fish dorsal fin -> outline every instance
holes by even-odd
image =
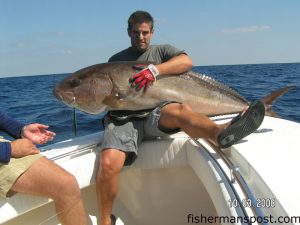
[[[207,74],[202,74],[191,71],[186,74],[187,75],[193,79],[197,82],[197,79],[199,82],[199,78],[202,82],[204,82],[216,88],[220,89],[226,93],[227,93],[234,96],[238,99],[239,99],[244,102],[248,102],[245,98],[236,91],[233,89],[229,87],[224,84],[223,84],[209,76],[205,75]]]

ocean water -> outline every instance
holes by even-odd
[[[61,80],[69,74],[52,74],[50,75],[12,77],[0,78],[0,110],[4,111],[19,121],[26,123],[31,123],[35,122],[42,123],[49,125],[51,130],[57,133],[55,140],[47,143],[49,144],[75,137],[73,126],[73,109],[66,106],[54,98],[52,94],[53,87]],[[239,65],[211,66],[198,66],[193,68],[193,71],[206,74],[236,90],[250,101],[261,98],[275,90],[290,85],[294,85],[298,87],[279,98],[273,106],[273,110],[279,114],[282,118],[297,122],[300,122],[300,63],[286,63],[284,64],[261,64]],[[102,115],[89,115],[76,109],[77,125],[77,136],[85,135],[99,131],[103,129],[101,121]],[[12,139],[1,131],[0,135]]]

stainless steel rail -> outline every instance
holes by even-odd
[[[221,166],[217,161],[213,155],[196,139],[192,139],[198,146],[202,146],[205,150],[211,157],[213,159],[230,182],[231,184],[235,182],[236,182],[240,185],[241,189],[246,197],[252,202],[256,202],[257,199],[255,195],[251,190],[239,170],[239,166],[234,164],[226,155],[220,148],[210,143],[209,144],[212,148],[218,154],[229,169],[230,171],[231,177],[229,178]],[[254,204],[250,206],[253,213],[257,218],[265,218],[266,216],[261,208],[259,208]],[[241,207],[246,216],[248,216],[247,212],[243,206],[242,201],[239,197],[237,193],[236,192],[237,200],[238,200]],[[263,221],[259,224],[265,225],[269,225],[270,224]],[[235,193],[235,188],[231,185],[232,188]]]

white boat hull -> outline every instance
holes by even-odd
[[[245,200],[249,199],[238,182],[231,182],[231,173],[230,169],[206,142],[201,139],[197,144],[182,132],[164,139],[146,140],[142,144],[138,159],[132,166],[124,168],[121,174],[120,190],[114,206],[113,212],[118,218],[117,224],[144,225],[181,225],[199,223],[199,219],[211,217],[218,219],[218,216],[233,218],[240,216],[255,216],[250,207],[242,207],[235,205],[235,199]],[[258,199],[276,199],[275,205],[271,207],[264,207],[262,213],[271,213],[274,217],[283,216],[296,216],[295,211],[299,212],[299,196],[288,197],[287,191],[294,192],[294,187],[284,186],[278,191],[278,187],[269,186],[269,184],[275,185],[279,178],[266,178],[263,169],[256,165],[251,154],[259,154],[263,156],[265,151],[276,151],[277,145],[271,143],[265,144],[263,140],[282,131],[276,124],[281,123],[291,126],[299,133],[300,129],[299,124],[267,117],[259,132],[251,135],[241,142],[230,148],[223,151],[228,158],[239,164],[239,170],[243,176],[249,188]],[[86,211],[90,216],[91,224],[96,224],[97,212],[97,207],[95,189],[95,178],[99,157],[99,147],[97,147],[101,141],[102,133],[95,134],[56,144],[48,147],[49,151],[45,151],[44,154],[75,175],[81,188]],[[40,224],[59,224],[56,215],[53,202],[48,199],[20,194],[16,194],[11,199],[0,199],[0,223],[8,225],[21,224]],[[290,154],[294,157],[297,140],[294,144],[292,135],[283,140],[293,144],[284,151],[286,155]],[[273,160],[271,154],[267,160],[257,156],[256,161],[267,163]],[[228,224],[217,220],[213,224]],[[293,177],[299,180],[299,175],[293,174]],[[273,161],[275,167],[278,167],[277,161]],[[210,221],[201,224],[212,224]],[[251,161],[247,160],[252,157]]]

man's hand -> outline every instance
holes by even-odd
[[[144,88],[144,91],[146,91],[152,83],[156,80],[156,76],[160,75],[159,74],[159,72],[157,68],[152,64],[148,65],[145,69],[142,70],[131,78],[131,81],[134,86],[137,86],[138,89]]]
[[[11,156],[14,158],[19,158],[30,155],[37,154],[40,152],[36,147],[30,140],[26,139],[18,139],[16,140],[11,142]]]
[[[41,124],[36,123],[34,124],[30,124],[25,126],[22,131],[22,137],[30,140],[34,143],[37,144],[44,144],[53,139],[56,134],[53,132],[45,130],[48,129],[48,126]]]

